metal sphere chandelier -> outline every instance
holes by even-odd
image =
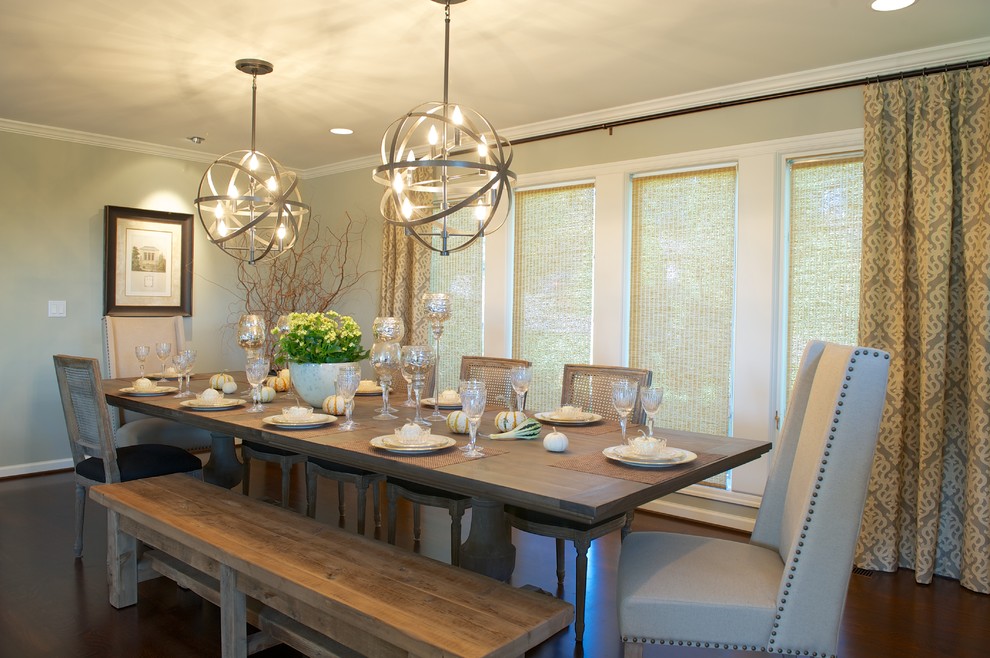
[[[233,257],[253,263],[270,255],[275,257],[292,248],[310,207],[302,202],[296,173],[284,168],[279,162],[256,150],[257,76],[273,72],[272,63],[256,59],[240,59],[235,64],[237,69],[252,76],[251,149],[227,153],[212,163],[202,177],[195,204],[199,218],[211,242]]]
[[[487,233],[494,232],[503,224],[511,208],[515,175],[510,169],[512,158],[511,146],[480,113],[448,101],[450,18],[450,6],[466,0],[431,0],[445,6],[445,28],[443,101],[424,103],[393,122],[384,135],[381,147],[382,164],[374,169],[373,179],[386,187],[381,204],[381,213],[386,221],[402,228],[422,245],[443,255],[466,248]]]

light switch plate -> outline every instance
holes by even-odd
[[[66,301],[48,301],[48,317],[66,317]]]

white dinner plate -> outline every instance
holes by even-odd
[[[176,380],[180,377],[178,373],[164,373],[159,372],[145,375],[147,379],[158,380]],[[196,374],[190,371],[190,377]]]
[[[636,455],[631,453],[628,446],[612,446],[602,450],[603,455],[609,459],[633,466],[647,468],[663,468],[688,463],[697,459],[697,455],[691,451],[675,448],[668,448],[663,456],[656,458],[650,458]]]
[[[156,386],[148,389],[136,389],[132,387],[127,387],[120,389],[120,392],[132,396],[157,396],[177,392],[179,388],[168,386]]]
[[[544,423],[564,425],[585,425],[601,421],[603,417],[600,415],[592,413],[583,413],[579,416],[571,418],[559,417],[556,412],[539,412],[533,415],[538,420]]]
[[[450,410],[457,410],[462,408],[461,402],[451,403],[441,403],[438,404],[439,409]],[[434,407],[434,398],[430,397],[431,398],[425,398],[421,400],[421,406],[430,408]]]
[[[326,414],[315,413],[304,420],[295,420],[288,418],[283,415],[276,415],[265,417],[263,422],[285,429],[303,429],[319,427],[336,421],[337,417],[332,415]]]
[[[183,400],[180,405],[191,409],[205,411],[230,409],[245,403],[245,400],[237,398],[224,398],[213,403],[204,403],[197,399]]]
[[[394,436],[388,435],[382,435],[374,438],[370,440],[370,445],[376,448],[383,449],[391,452],[405,454],[417,454],[433,452],[439,450],[455,445],[456,441],[449,437],[439,436],[435,436],[436,441],[430,445],[402,446],[394,443]]]

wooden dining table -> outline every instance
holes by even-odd
[[[630,511],[648,502],[758,458],[772,447],[769,442],[657,428],[656,435],[667,439],[668,445],[695,452],[697,460],[666,468],[641,468],[614,462],[601,454],[604,449],[621,443],[619,424],[605,421],[579,426],[557,426],[568,437],[568,449],[561,453],[546,451],[541,439],[501,441],[481,438],[477,439],[486,456],[469,460],[455,447],[427,454],[397,454],[370,446],[371,438],[390,434],[413,416],[414,409],[399,406],[398,420],[372,420],[382,405],[381,395],[356,397],[353,417],[359,426],[354,431],[339,431],[340,421],[314,429],[281,429],[264,420],[281,412],[281,408],[296,403],[290,394],[279,394],[263,413],[248,413],[250,402],[242,395],[227,396],[245,399],[245,404],[224,410],[195,410],[181,404],[184,399],[173,395],[137,396],[120,391],[132,384],[129,380],[111,379],[104,382],[105,396],[110,405],[203,428],[214,434],[213,450],[203,478],[229,488],[237,484],[241,467],[234,448],[235,437],[459,493],[473,498],[470,533],[461,550],[461,566],[506,581],[512,574],[516,554],[504,516],[503,505],[513,505],[577,522],[596,523]],[[442,421],[433,425],[431,433],[456,438],[459,447],[467,442],[466,435],[453,434]],[[482,432],[494,431],[494,415],[501,409],[489,408],[481,421]],[[192,379],[193,392],[208,388],[208,375]],[[233,373],[241,385],[244,376]]]

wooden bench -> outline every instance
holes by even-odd
[[[108,569],[111,603],[118,608],[136,603],[138,579],[163,574],[220,606],[223,656],[242,656],[283,641],[306,654],[347,658],[359,656],[518,656],[572,623],[573,606],[543,593],[522,589],[361,536],[327,526],[305,516],[264,503],[184,475],[169,476],[91,487],[90,496],[108,509]],[[247,622],[261,630],[248,638]]]

